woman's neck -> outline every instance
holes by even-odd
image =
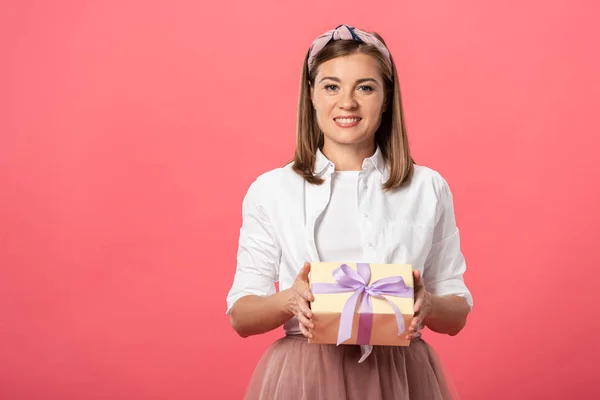
[[[327,159],[334,163],[336,171],[358,171],[362,169],[363,161],[367,158],[371,157],[376,151],[376,147],[374,143],[369,143],[371,144],[363,146],[351,145],[338,145],[340,144],[329,145],[326,142],[321,150]]]

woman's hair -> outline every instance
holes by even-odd
[[[296,135],[296,148],[292,168],[308,182],[314,184],[321,184],[324,180],[314,174],[314,169],[317,150],[323,147],[323,135],[318,125],[316,115],[311,99],[311,86],[314,86],[318,69],[321,64],[335,58],[360,53],[372,56],[378,62],[384,82],[386,91],[386,109],[382,116],[381,123],[375,135],[375,142],[380,149],[389,169],[389,177],[383,186],[385,190],[398,188],[411,179],[414,170],[413,161],[411,156],[406,132],[397,73],[393,59],[390,54],[391,66],[388,61],[374,45],[364,43],[354,40],[336,40],[328,43],[316,56],[309,72],[308,63],[309,53],[307,53],[303,64],[298,105]],[[372,34],[385,44],[382,38],[376,32]]]

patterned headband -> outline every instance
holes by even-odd
[[[330,41],[341,40],[355,40],[361,43],[365,43],[374,45],[388,61],[391,65],[390,53],[386,47],[378,38],[371,34],[346,25],[340,25],[340,26],[321,35],[314,40],[309,51],[308,64],[308,68],[310,72],[315,57]]]

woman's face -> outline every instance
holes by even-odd
[[[354,54],[348,56],[338,57],[319,65],[314,85],[311,89],[311,99],[316,110],[317,120],[320,128],[324,135],[324,145],[328,147],[338,145],[372,145],[374,141],[374,136],[380,124],[386,98],[384,83],[377,60],[366,54]]]

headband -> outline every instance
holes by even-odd
[[[314,40],[309,51],[308,66],[309,71],[311,70],[311,66],[316,56],[330,41],[341,40],[355,40],[359,42],[374,45],[387,60],[391,63],[390,55],[389,51],[383,43],[378,38],[371,34],[346,25],[340,25],[340,26],[321,35]]]

